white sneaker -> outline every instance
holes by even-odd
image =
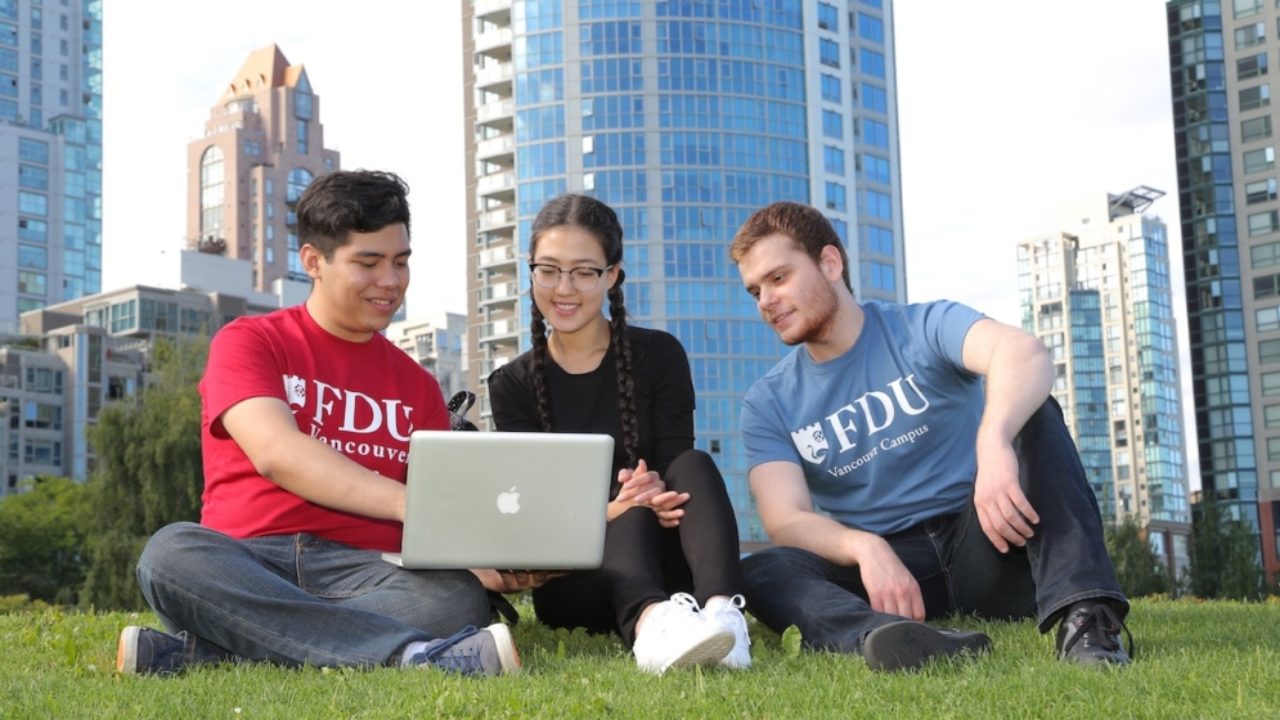
[[[683,667],[714,664],[726,656],[733,647],[735,638],[733,631],[722,623],[699,615],[697,601],[686,593],[676,593],[670,600],[655,604],[646,616],[642,631],[638,633],[633,648],[638,666],[644,671],[659,674],[671,667]]]
[[[731,597],[718,596],[711,598],[703,609],[702,614],[706,619],[714,619],[732,630],[735,640],[733,647],[729,653],[719,661],[719,666],[730,669],[747,669],[751,667],[752,660],[746,619],[742,612],[745,602],[744,596],[739,594]]]

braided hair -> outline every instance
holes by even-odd
[[[534,257],[540,235],[547,230],[563,226],[572,226],[587,231],[596,239],[604,252],[606,265],[619,265],[623,257],[623,231],[615,213],[607,204],[590,196],[566,194],[549,201],[536,216],[532,228],[529,255]],[[623,288],[625,274],[619,266],[617,281],[608,292],[611,340],[616,363],[617,388],[624,448],[631,466],[638,462],[639,425],[635,407],[631,347],[627,330]],[[531,328],[535,371],[532,378],[537,409],[543,431],[551,431],[553,415],[546,379],[548,348],[548,329],[545,320],[535,301],[531,305]],[[532,287],[529,295],[533,299]]]

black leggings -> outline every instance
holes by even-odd
[[[540,621],[552,627],[582,627],[593,633],[617,632],[628,645],[634,642],[635,626],[642,610],[651,603],[666,600],[675,592],[690,592],[701,604],[714,595],[735,596],[743,590],[737,527],[722,477],[710,456],[699,450],[687,450],[672,462],[663,478],[667,489],[690,493],[690,499],[682,506],[686,513],[676,528],[663,528],[650,508],[633,508],[607,524],[603,563],[599,569],[572,572],[554,579],[532,592],[535,610]]]

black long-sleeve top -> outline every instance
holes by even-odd
[[[649,467],[664,476],[671,461],[694,445],[693,418],[695,397],[687,355],[677,338],[658,330],[627,327],[631,346],[635,404],[639,428],[638,459],[644,459]],[[609,433],[615,440],[611,498],[617,493],[617,471],[630,466],[622,434],[615,354],[612,344],[597,368],[589,372],[575,375],[561,369],[548,354],[546,373],[554,432]],[[494,423],[499,431],[542,431],[533,383],[534,359],[530,350],[492,373],[488,381]]]

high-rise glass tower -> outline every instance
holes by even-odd
[[[1269,67],[1280,59],[1279,8],[1270,0],[1169,0],[1167,14],[1190,347],[1203,492],[1235,519],[1244,520],[1259,531],[1261,560],[1271,582],[1280,570],[1280,544],[1276,526],[1280,511],[1280,196],[1277,192],[1276,148],[1280,117],[1271,102]]]
[[[751,211],[776,200],[800,201],[823,209],[847,244],[855,288],[861,298],[905,299],[891,1],[881,0],[463,0],[467,122],[469,322],[471,384],[480,390],[482,422],[489,414],[483,379],[528,346],[527,251],[531,221],[543,202],[566,191],[593,194],[617,209],[626,233],[627,304],[635,324],[671,331],[688,350],[697,394],[697,446],[713,455],[728,482],[744,540],[764,537],[751,505],[738,423],[742,395],[786,350],[760,319],[728,256],[729,241]]]
[[[19,314],[101,290],[102,88],[102,0],[77,0],[49,4],[27,0],[0,0],[0,188],[0,262],[0,333],[17,331]]]
[[[1111,524],[1130,517],[1146,530],[1147,538],[1175,580],[1189,566],[1190,513],[1168,249],[1164,222],[1142,212],[1165,193],[1142,186],[1119,194],[1102,194],[1065,211],[1059,233],[1019,243],[1018,257],[1023,329],[1039,336],[1051,353],[1056,372],[1053,393],[1062,407],[1105,522]]]

